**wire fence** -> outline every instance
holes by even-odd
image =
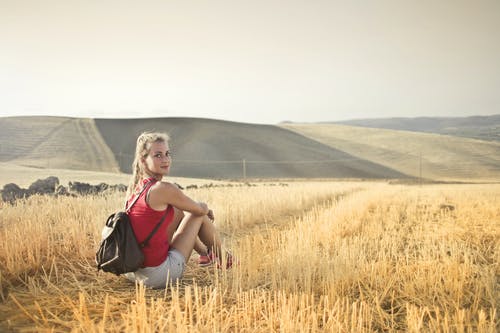
[[[441,161],[435,156],[425,156],[417,152],[405,152],[392,156],[378,156],[373,161],[353,156],[347,158],[288,160],[262,160],[245,158],[230,160],[184,159],[173,158],[170,175],[180,177],[208,178],[221,179],[281,178],[393,178],[439,179],[468,178],[500,178],[500,158],[493,159],[489,156],[484,156],[484,164],[479,156],[466,161],[462,159],[454,162],[446,161]],[[115,156],[121,172],[130,173],[134,155],[121,152]],[[53,159],[48,158],[44,161],[37,164],[41,167],[54,168],[60,162],[61,158]]]
[[[244,158],[231,160],[214,160],[180,159],[173,158],[171,174],[177,176],[213,178],[235,178],[239,179],[277,177],[320,177],[333,178],[351,176],[357,179],[356,175],[367,175],[362,178],[403,178],[407,177],[423,179],[428,178],[432,179],[441,178],[475,178],[479,176],[500,177],[500,158],[491,160],[491,156],[484,156],[484,161],[490,161],[486,163],[480,162],[481,156],[477,156],[473,159],[467,160],[459,160],[452,162],[441,161],[435,156],[426,156],[418,152],[400,152],[392,157],[380,157],[372,161],[354,156],[346,158],[324,159],[314,160],[310,159],[298,160],[261,160]],[[117,160],[122,170],[129,173],[134,155],[123,153],[117,154]],[[398,165],[397,170],[390,165]]]

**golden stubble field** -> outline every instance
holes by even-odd
[[[498,318],[499,292],[500,184],[405,186],[371,182],[326,182],[289,182],[287,186],[258,186],[189,190],[189,195],[208,202],[215,211],[217,223],[223,234],[225,245],[239,258],[240,264],[229,271],[197,267],[195,254],[190,260],[186,275],[180,284],[161,290],[146,289],[110,274],[96,272],[94,256],[106,216],[123,205],[121,194],[75,198],[32,197],[13,206],[0,205],[0,331],[45,332],[311,332],[495,332],[499,329]]]

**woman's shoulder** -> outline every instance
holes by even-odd
[[[169,192],[179,190],[179,187],[174,183],[173,183],[166,181],[158,181],[153,185],[152,186],[152,190],[162,192]]]
[[[158,181],[151,187],[149,195],[151,201],[157,202],[168,203],[175,198],[177,198],[183,194],[178,187],[174,184],[167,181]]]

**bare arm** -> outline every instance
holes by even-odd
[[[209,213],[209,209],[206,203],[194,201],[183,193],[177,186],[166,182],[162,182],[155,185],[151,190],[149,196],[149,203],[151,207],[156,209],[162,206],[163,208],[169,204],[183,211],[186,211],[198,216],[206,215]]]

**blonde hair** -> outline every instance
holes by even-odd
[[[167,133],[155,132],[142,132],[137,139],[135,154],[134,160],[132,164],[132,175],[127,192],[127,198],[134,193],[137,186],[140,181],[147,173],[143,166],[142,160],[147,157],[150,151],[152,143],[161,142],[168,143],[169,139],[170,139]]]

